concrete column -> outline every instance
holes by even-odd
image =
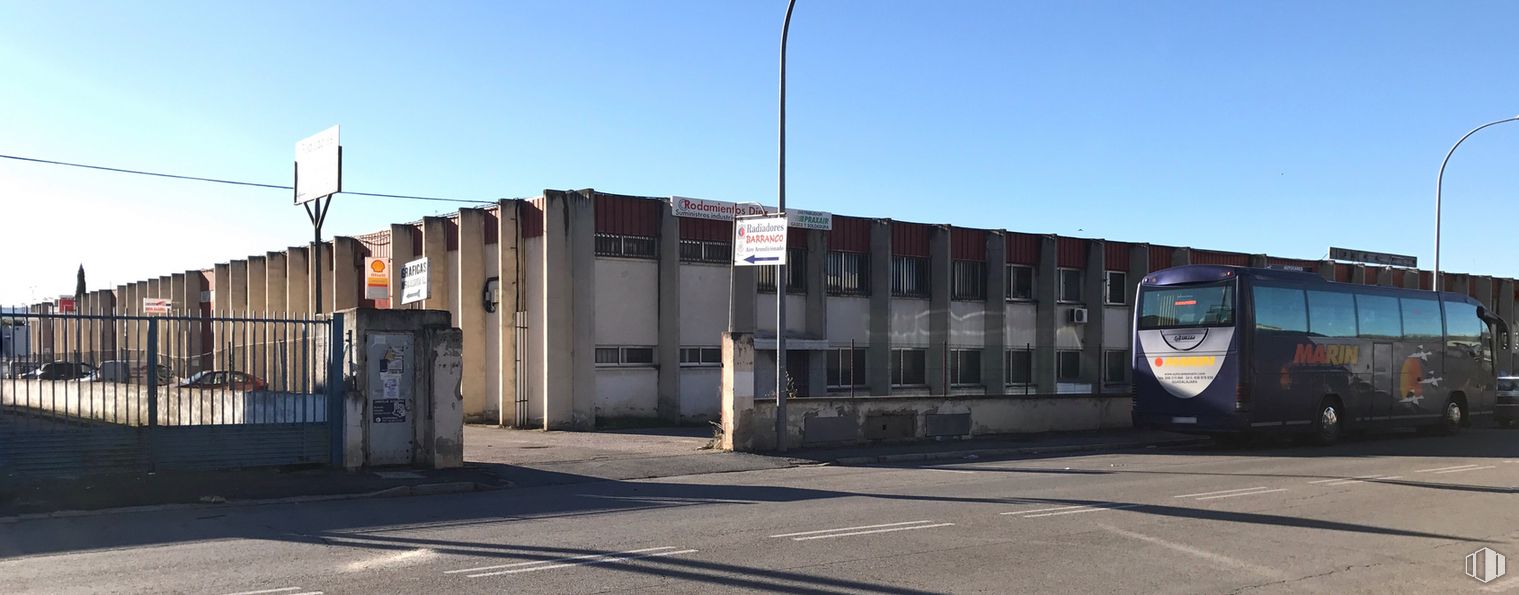
[[[498,423],[504,426],[520,426],[527,421],[517,419],[517,387],[519,379],[517,365],[518,344],[515,315],[523,309],[520,289],[520,235],[518,223],[519,200],[500,200],[498,204],[498,267],[495,274],[499,277],[498,293],[500,378],[498,400],[500,417]],[[396,246],[395,241],[395,226],[392,226],[392,245],[393,263]],[[391,307],[398,307],[399,301],[394,299]],[[392,292],[398,284],[393,281]]]
[[[458,286],[455,290],[461,298],[456,325],[462,332],[462,380],[461,389],[464,420],[473,423],[485,422],[486,404],[486,314],[483,303],[486,273],[484,266],[486,212],[476,208],[463,208],[459,210],[458,231]]]
[[[1511,374],[1515,368],[1516,358],[1516,338],[1519,338],[1519,321],[1515,321],[1515,280],[1505,278],[1498,280],[1497,313],[1510,327],[1509,346],[1506,352],[1499,354],[1497,365],[1500,370]]]
[[[161,281],[156,278],[147,280],[147,297],[152,298],[157,298],[162,297],[160,287]]]
[[[287,257],[285,252],[268,252],[265,257],[266,275],[266,286],[265,290],[266,302],[266,309],[270,312],[283,314],[288,312],[288,300]]]
[[[330,282],[331,294],[335,312],[359,307],[362,292],[363,270],[362,246],[358,240],[351,237],[339,236],[334,238],[332,245],[332,276],[324,282]]]
[[[452,223],[447,217],[423,217],[423,256],[427,258],[429,263],[428,284],[430,297],[422,302],[423,308],[450,311],[450,290],[447,286],[448,275],[446,268],[449,264],[447,245],[447,236]]]
[[[1058,245],[1056,236],[1046,235],[1041,238],[1039,266],[1036,275],[1035,289],[1036,303],[1036,322],[1033,361],[1033,377],[1037,392],[1044,394],[1053,394],[1057,392],[1057,385],[1055,362],[1055,350],[1058,308],[1056,307],[1058,292]]]
[[[231,311],[229,306],[231,298],[231,263],[218,263],[213,268],[212,313],[213,317],[221,317],[228,316]],[[226,357],[224,350],[229,340],[226,330],[226,325],[214,321],[211,325],[212,331],[212,344],[210,349],[212,358],[212,367],[219,365]],[[140,304],[134,307],[140,308]]]
[[[1382,267],[1377,274],[1376,285],[1390,287],[1393,285],[1392,278],[1392,269],[1388,267]]]
[[[185,348],[187,359],[186,375],[202,369],[206,353],[204,342],[204,331],[208,323],[201,320],[204,316],[201,306],[201,293],[207,291],[200,271],[190,270],[184,273],[184,282],[181,303],[188,316],[197,319],[194,323],[187,324]]]
[[[1106,315],[1104,293],[1106,281],[1105,242],[1101,240],[1090,240],[1085,277],[1084,306],[1088,312],[1088,321],[1080,331],[1083,338],[1082,349],[1081,382],[1090,383],[1094,394],[1102,392],[1103,331]]]
[[[680,383],[680,316],[681,306],[680,283],[680,238],[679,221],[669,203],[661,203],[660,209],[658,252],[658,343],[656,358],[658,365],[656,415],[662,422],[673,423],[679,421]]]
[[[289,313],[296,316],[309,315],[312,297],[309,284],[311,276],[309,257],[310,249],[305,247],[291,247],[286,250],[286,308]]]
[[[806,233],[807,243],[807,254],[805,263],[806,287],[807,291],[805,299],[805,333],[810,338],[827,338],[827,306],[826,271],[827,245],[825,232],[820,230],[810,230]],[[823,396],[827,394],[827,382],[826,351],[815,350],[808,352],[808,374],[809,386],[805,388],[808,396]]]
[[[1317,273],[1324,279],[1330,281],[1335,281],[1335,263],[1331,261],[1325,261],[1320,261],[1318,265],[1315,268]]]
[[[1126,280],[1126,294],[1129,305],[1130,318],[1132,321],[1132,314],[1137,305],[1135,298],[1145,276],[1149,275],[1149,266],[1150,246],[1146,244],[1136,244],[1130,246],[1129,259],[1130,263]]]
[[[246,281],[247,303],[247,312],[251,315],[262,316],[267,313],[267,272],[265,256],[250,256],[247,261],[247,277]]]
[[[1191,253],[1191,249],[1188,247],[1180,247],[1175,250],[1172,255],[1172,266],[1180,266],[1192,264]]]
[[[247,288],[248,278],[248,262],[244,260],[232,260],[230,264],[229,301],[229,317],[243,317],[249,314],[249,308]],[[217,362],[217,367],[241,368],[246,351],[246,334],[239,324],[224,324],[223,359]]]
[[[1352,275],[1351,282],[1358,285],[1362,285],[1366,284],[1367,278],[1367,269],[1365,265],[1361,264],[1355,264],[1352,269]]]
[[[1421,288],[1422,283],[1420,278],[1421,276],[1420,271],[1416,269],[1404,270],[1403,283],[1403,287],[1408,288],[1417,289]]]
[[[184,349],[185,343],[188,338],[187,325],[180,322],[167,323],[159,326],[159,337],[165,347],[163,353],[167,355],[167,361],[160,362],[169,367],[172,375],[179,376],[187,376],[187,354]],[[171,312],[177,315],[189,316],[189,309],[183,299],[186,279],[184,273],[170,275],[167,298],[171,301]]]
[[[950,386],[946,365],[948,354],[948,342],[950,338],[950,319],[952,254],[950,245],[951,229],[946,225],[934,227],[930,240],[929,260],[930,298],[929,321],[930,343],[927,351],[926,378],[930,393],[936,395],[947,395]]]
[[[731,267],[732,274],[730,284],[730,331],[748,333],[753,333],[757,328],[757,313],[756,306],[757,284],[757,267],[741,266]]]
[[[866,358],[866,372],[869,395],[885,396],[891,393],[891,276],[892,251],[890,221],[885,219],[871,221],[870,230],[869,275],[869,290],[868,343]]]
[[[1000,395],[1006,393],[1006,359],[1005,354],[1007,347],[1006,324],[1006,244],[1005,231],[989,231],[986,238],[986,299],[984,305],[984,344],[981,364],[983,381],[988,395]]]
[[[543,372],[545,430],[590,430],[594,428],[595,369],[594,364],[594,284],[581,281],[592,278],[594,267],[594,203],[590,194],[545,190],[544,195],[544,225],[543,248],[545,276],[542,319],[531,323],[533,331],[543,333],[544,361],[535,363]],[[424,230],[424,243],[428,234]]]
[[[332,242],[324,242],[307,250],[312,254],[308,260],[308,289],[307,300],[310,305],[309,314],[323,314],[332,312],[333,295],[331,290],[332,278]],[[320,267],[323,287],[321,303],[316,303],[316,293],[315,288],[317,284],[316,276]]]
[[[415,308],[419,306],[414,304],[402,305],[401,301],[402,291],[403,268],[406,263],[416,259],[418,255],[414,250],[413,235],[415,228],[409,224],[392,224],[390,228],[391,238],[391,258],[389,291],[390,295],[389,301],[392,309]]]
[[[1256,268],[1266,268],[1269,264],[1269,259],[1267,255],[1263,254],[1254,254],[1249,257],[1249,266]]]
[[[1495,304],[1493,298],[1494,277],[1489,276],[1478,276],[1475,283],[1477,295],[1474,296],[1484,308],[1485,310],[1496,314]]]

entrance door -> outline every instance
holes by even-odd
[[[796,397],[814,396],[809,392],[810,382],[810,367],[809,356],[811,352],[802,350],[787,350],[786,355],[787,365],[786,372]]]

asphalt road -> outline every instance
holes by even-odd
[[[635,481],[607,481],[444,496],[109,514],[0,524],[0,593],[449,593],[758,592],[1011,593],[1034,592],[1252,593],[1291,592],[1519,592],[1519,570],[1484,585],[1464,575],[1464,557],[1483,546],[1519,557],[1519,431],[1479,430],[1448,438],[1366,438],[1332,448],[1276,447],[1232,451],[1201,447],[887,467],[816,466]]]

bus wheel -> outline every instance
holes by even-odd
[[[1441,421],[1438,427],[1438,433],[1442,435],[1452,435],[1458,433],[1465,418],[1464,408],[1460,402],[1454,399],[1451,399],[1447,401],[1441,417]]]
[[[1325,399],[1321,404],[1315,425],[1315,433],[1314,438],[1316,443],[1323,446],[1332,445],[1338,441],[1343,430],[1339,403],[1333,399]]]

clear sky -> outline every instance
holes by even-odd
[[[1519,114],[1519,2],[1100,2],[799,0],[790,36],[788,204],[846,214],[1318,258],[1332,245],[1416,255],[1429,267],[1436,171],[1450,144],[1479,123]],[[92,2],[0,0],[0,153],[288,185],[295,141],[337,123],[343,128],[346,190],[479,199],[535,196],[545,188],[593,188],[616,193],[774,202],[777,52],[784,0],[489,2]],[[84,262],[92,289],[190,269],[310,241],[310,225],[288,192],[139,177],[0,160],[0,304],[73,292],[75,268]],[[1486,129],[1460,147],[1446,172],[1444,269],[1519,277],[1513,234],[1519,186],[1519,122]],[[327,225],[328,235],[367,233],[459,205],[339,196]]]

